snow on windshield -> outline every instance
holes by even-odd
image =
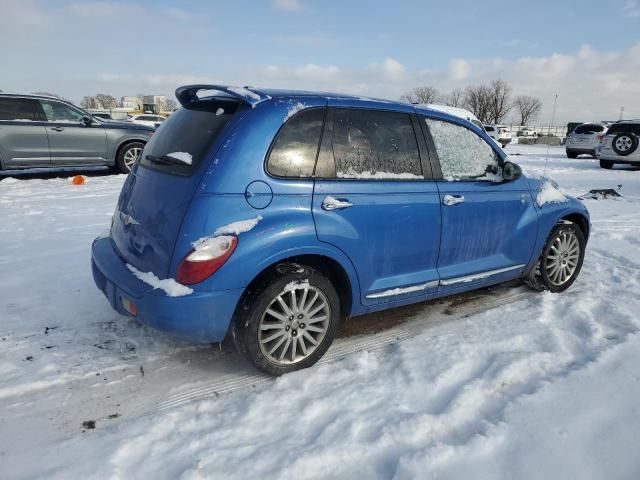
[[[499,165],[497,157],[493,149],[479,136],[465,127],[444,121],[427,118],[425,120],[429,128],[440,162],[443,177],[449,179],[486,177],[489,171],[498,171]]]

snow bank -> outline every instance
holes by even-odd
[[[186,152],[171,152],[173,153],[169,153],[166,155],[170,157],[189,165],[193,164],[192,163],[192,156],[190,153]]]
[[[193,293],[193,289],[179,283],[175,280],[171,278],[165,279],[159,279],[156,275],[151,272],[142,272],[131,265],[127,263],[127,267],[138,279],[156,289],[163,290],[168,296],[173,297],[185,296]]]
[[[537,195],[536,200],[539,208],[548,203],[560,203],[568,201],[567,197],[554,186],[552,182],[546,181],[543,185],[540,191]]]

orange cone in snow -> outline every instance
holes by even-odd
[[[77,175],[73,177],[71,182],[73,186],[74,185],[84,185],[85,183],[85,177],[81,175]]]

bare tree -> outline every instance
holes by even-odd
[[[117,99],[111,95],[99,93],[95,95],[95,98],[102,108],[109,109],[116,108],[118,105]]]
[[[477,86],[470,86],[465,89],[464,94],[464,100],[463,105],[474,113],[475,116],[483,123],[489,123],[491,116],[491,92],[489,87],[485,85],[481,85]]]
[[[452,91],[446,98],[446,105],[453,107],[462,107],[463,105],[464,95],[462,89],[458,88]]]
[[[95,96],[84,96],[80,104],[83,108],[90,109],[95,109],[100,108],[100,105]]]
[[[535,119],[541,110],[542,106],[542,102],[538,98],[527,95],[520,95],[514,99],[514,105],[520,118],[519,125],[527,125],[530,121]]]
[[[165,100],[165,111],[171,112],[175,111],[178,107],[178,106],[177,102],[173,99],[169,98]]]
[[[489,120],[496,125],[502,122],[512,108],[512,104],[510,102],[510,98],[512,89],[504,80],[493,80],[488,88],[490,94],[489,109]]]
[[[422,87],[416,87],[411,91],[401,96],[400,99],[409,103],[416,104],[420,103],[421,104],[437,103],[442,100],[442,96],[440,92],[437,88],[430,86],[424,86]]]

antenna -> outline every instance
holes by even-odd
[[[557,92],[555,95],[553,113],[552,112],[551,126],[555,125],[554,124],[556,111],[558,95]],[[549,156],[550,145],[548,142],[547,147],[547,149],[543,174],[544,175],[546,174],[546,170]]]

